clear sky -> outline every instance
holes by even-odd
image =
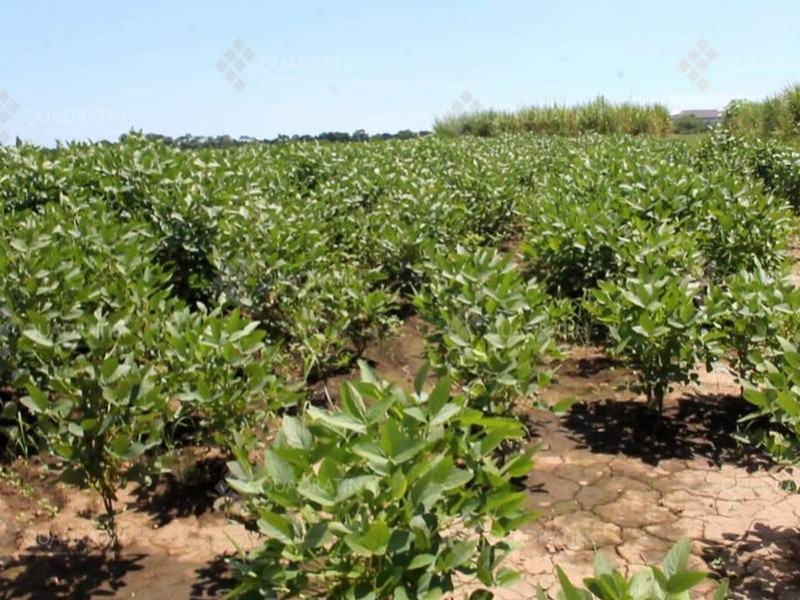
[[[521,0],[400,1],[338,1],[202,0],[186,1],[2,0],[0,7],[0,91],[8,116],[0,124],[7,141],[15,136],[46,145],[57,139],[113,139],[132,128],[172,135],[191,134],[271,137],[281,133],[317,133],[331,130],[376,132],[430,128],[435,118],[452,111],[454,103],[511,110],[529,104],[584,101],[601,94],[613,100],[660,101],[672,108],[722,108],[733,97],[761,98],[800,78],[800,3],[796,0],[702,0],[653,3],[633,0],[597,2]],[[678,64],[703,39],[712,53],[702,74],[707,87],[698,86]],[[232,66],[244,87],[239,89],[218,69]],[[218,64],[237,39],[243,42],[228,55],[234,60]],[[701,55],[691,55],[689,59],[696,67]]]

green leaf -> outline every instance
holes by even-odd
[[[428,397],[428,405],[430,410],[430,414],[436,415],[440,412],[450,396],[451,382],[449,377],[443,377],[437,384]]]
[[[432,554],[418,554],[411,560],[407,568],[410,570],[414,570],[428,567],[436,561],[436,556]]]
[[[280,515],[268,510],[263,509],[258,512],[260,517],[257,523],[260,531],[269,537],[276,539],[285,544],[293,544],[294,530],[291,522],[287,517]]]
[[[387,548],[387,552],[391,554],[399,554],[407,552],[410,548],[415,536],[409,530],[395,529],[392,533]]]
[[[316,407],[309,407],[308,414],[311,419],[331,429],[336,430],[352,431],[363,434],[367,433],[367,428],[364,423],[345,413],[330,413],[322,410]]]
[[[424,385],[427,380],[430,369],[430,364],[427,360],[419,370],[416,375],[414,381],[414,388],[415,392],[419,395],[423,392]]]
[[[434,418],[430,422],[431,426],[438,426],[443,425],[448,422],[461,411],[461,407],[452,403],[444,405],[440,410],[436,412]]]
[[[593,565],[595,577],[598,577],[603,575],[612,574],[614,571],[614,567],[608,557],[600,551],[595,557]]]
[[[407,481],[402,471],[398,469],[392,476],[390,481],[392,496],[392,500],[399,500],[405,495],[407,488]]]
[[[225,480],[231,488],[238,493],[246,496],[249,495],[258,495],[262,493],[262,489],[261,486],[254,482],[240,480],[229,478]]]
[[[497,574],[495,580],[497,586],[504,587],[508,587],[519,581],[521,577],[519,572],[515,570],[507,568],[501,568]]]
[[[335,501],[338,503],[348,499],[364,490],[370,490],[375,498],[379,495],[378,485],[381,481],[381,477],[369,475],[363,475],[344,479],[340,481],[337,490]]]
[[[570,398],[563,399],[550,406],[550,411],[557,415],[562,415],[567,413],[577,401],[577,397],[568,397]]]
[[[468,562],[475,553],[477,546],[477,541],[465,541],[457,543],[447,552],[443,556],[441,568],[445,571],[458,568]]]
[[[408,594],[407,590],[402,586],[398,586],[394,588],[392,595],[392,600],[413,600]]]
[[[329,523],[326,521],[320,521],[311,526],[308,530],[302,544],[303,548],[307,550],[312,550],[325,545],[329,542],[333,535],[328,530]]]
[[[541,586],[537,586],[536,596],[536,600],[549,600],[545,592]]]
[[[312,437],[310,432],[300,420],[291,416],[287,415],[283,417],[282,431],[287,442],[290,447],[307,450],[311,447],[312,441]]]
[[[352,383],[346,382],[340,389],[340,401],[347,414],[357,422],[363,422],[366,412],[366,407],[360,393]]]
[[[20,402],[34,414],[38,414],[45,411],[48,406],[48,396],[36,386],[32,384],[26,384],[26,389],[28,392],[28,396],[21,397]]]
[[[363,535],[349,534],[344,539],[346,544],[357,553],[369,556],[380,556],[385,554],[391,534],[391,531],[384,521],[375,521]]]
[[[67,426],[69,432],[73,435],[79,438],[84,438],[84,429],[78,424],[73,422],[69,422]]]
[[[390,458],[394,458],[405,440],[405,435],[400,429],[396,422],[392,420],[388,420],[381,425],[380,430],[380,446],[384,453]]]
[[[22,335],[34,342],[36,344],[43,347],[50,348],[54,346],[53,342],[41,332],[37,329],[33,328],[29,328],[22,331]]]
[[[513,478],[522,477],[526,476],[534,468],[534,462],[532,458],[532,451],[529,450],[523,454],[515,457],[506,464],[501,471],[503,474]]]
[[[459,488],[465,485],[473,479],[473,473],[467,470],[453,467],[439,482],[443,490],[450,490]]]
[[[628,290],[622,289],[620,291],[625,298],[631,303],[636,306],[640,308],[645,308],[645,303],[634,293]]]
[[[691,589],[706,579],[707,574],[702,572],[684,571],[680,571],[669,578],[666,588],[666,591],[671,594],[678,594]]]
[[[631,579],[629,589],[632,600],[651,600],[655,594],[654,589],[656,582],[656,578],[652,567],[645,567],[635,573]]]
[[[128,435],[120,433],[111,440],[110,447],[113,454],[120,457],[124,457],[128,455],[131,450],[131,439]]]
[[[335,507],[336,503],[336,496],[330,491],[324,488],[314,481],[309,479],[302,479],[295,490],[302,496],[327,508]]]
[[[724,579],[720,581],[720,584],[713,597],[713,600],[728,600],[729,587],[729,583],[728,579]]]
[[[574,586],[560,566],[556,566],[556,572],[565,600],[591,600],[591,596],[589,593]]]
[[[683,538],[673,545],[662,563],[662,567],[664,574],[668,580],[673,576],[685,569],[690,553],[690,546],[687,538]]]

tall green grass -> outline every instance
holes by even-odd
[[[658,104],[611,103],[601,96],[590,102],[572,107],[559,105],[529,107],[515,112],[487,110],[436,119],[434,130],[438,135],[451,136],[473,135],[483,137],[491,137],[507,133],[530,133],[568,136],[591,132],[603,134],[611,133],[665,135],[671,133],[672,129],[669,112],[666,107]]]
[[[725,128],[741,135],[759,137],[774,137],[789,141],[800,142],[800,83],[788,87],[778,94],[768,98],[761,102],[756,102],[741,100],[734,101],[726,109],[723,124]]]

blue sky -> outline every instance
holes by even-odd
[[[602,94],[613,100],[662,101],[672,109],[722,107],[734,97],[759,99],[800,78],[800,4],[797,0],[651,3],[628,0],[615,2],[463,0],[457,3],[342,1],[338,2],[205,0],[162,2],[143,0],[132,2],[3,0],[0,10],[0,86],[19,108],[0,125],[8,139],[15,136],[48,145],[57,139],[113,139],[132,128],[168,134],[249,135],[258,137],[362,128],[372,132],[430,128],[435,118],[453,110],[454,103],[508,109],[539,103],[583,101]],[[678,65],[699,40],[706,40],[715,54],[702,74],[708,86],[702,91]],[[238,38],[253,55],[241,70],[242,90],[226,80],[216,65]]]

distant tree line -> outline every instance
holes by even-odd
[[[213,148],[227,148],[240,146],[248,144],[276,144],[299,141],[306,142],[339,142],[343,143],[362,142],[377,140],[413,139],[430,135],[431,131],[421,131],[403,130],[393,133],[368,134],[365,130],[361,129],[352,133],[344,132],[326,132],[315,135],[282,135],[269,139],[261,139],[248,136],[243,136],[236,138],[227,135],[213,136],[199,136],[186,134],[178,137],[174,137],[152,133],[143,134],[135,132],[124,134],[119,138],[121,142],[131,135],[141,136],[153,141],[157,141],[184,149]]]

